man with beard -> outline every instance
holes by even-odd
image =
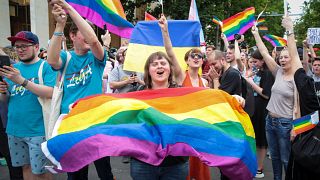
[[[215,89],[218,89],[223,90],[231,95],[241,95],[241,76],[238,70],[232,67],[231,66],[226,60],[226,55],[222,52],[218,50],[213,51],[213,53],[209,54],[208,59],[208,61],[212,63],[211,64],[209,72],[209,79],[210,77],[209,86],[211,81],[211,87]]]
[[[0,67],[0,75],[4,77],[4,80],[0,82],[0,89],[1,95],[0,97],[2,101],[8,101],[8,119],[6,131],[8,135],[8,140],[12,163],[12,166],[17,167],[22,167],[24,179],[52,179],[51,175],[45,171],[46,157],[42,152],[40,147],[41,143],[45,141],[45,132],[42,108],[37,97],[52,98],[53,88],[55,83],[56,73],[51,68],[49,64],[37,56],[39,49],[39,41],[37,36],[31,32],[27,31],[21,31],[14,36],[7,38],[14,44],[14,48],[20,60],[21,61],[13,65]],[[40,85],[39,82],[38,72],[41,65],[42,65],[42,76],[44,85]]]
[[[69,113],[69,108],[73,103],[82,98],[93,95],[102,94],[102,76],[108,55],[99,41],[91,25],[82,18],[75,9],[64,0],[50,0],[49,2],[52,7],[52,13],[56,21],[56,27],[50,42],[48,50],[48,63],[56,70],[62,72],[65,67],[66,67],[64,79],[62,79],[63,83],[63,91],[64,89],[61,105],[61,113],[65,114]],[[99,178],[105,180],[113,180],[113,175],[111,171],[110,161],[110,157],[105,157],[94,161],[94,162]],[[63,34],[67,19],[66,10],[73,22],[69,30],[69,36],[73,44],[73,50],[69,52],[62,50],[61,52],[61,45],[63,38]],[[88,165],[78,171],[70,173],[68,173],[68,180],[77,180],[88,179]],[[72,58],[67,58],[69,53]],[[69,63],[67,65],[67,59],[69,59]]]

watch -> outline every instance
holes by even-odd
[[[295,33],[294,32],[293,30],[288,30],[290,31],[286,31],[285,34],[287,36],[289,36]]]
[[[24,79],[23,83],[21,85],[22,87],[26,87],[29,81],[26,79]]]

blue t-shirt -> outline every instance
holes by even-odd
[[[92,95],[101,94],[102,92],[102,78],[103,72],[106,62],[106,51],[103,62],[94,57],[91,51],[84,55],[77,55],[74,51],[70,51],[71,58],[67,67],[64,79],[63,90],[63,95],[61,105],[61,113],[69,113],[69,105],[73,103],[82,98]],[[66,63],[67,55],[66,51],[61,51],[60,56],[63,63],[60,69],[61,73]]]
[[[44,136],[45,132],[43,119],[42,108],[38,100],[38,96],[33,93],[19,84],[14,83],[8,79],[4,79],[9,83],[9,89],[10,94],[8,108],[8,119],[6,132],[10,135],[13,135],[19,137],[23,137]],[[42,61],[42,59],[37,62],[33,64],[27,64],[20,62],[13,66],[18,69],[23,77],[34,83],[39,84],[38,71]],[[57,73],[53,71],[50,65],[46,61],[43,67],[42,77],[45,85],[48,86],[53,87],[55,83],[56,79]]]

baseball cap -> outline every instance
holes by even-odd
[[[29,42],[35,44],[39,44],[39,41],[37,35],[36,35],[29,31],[21,31],[19,32],[14,36],[6,38],[14,44],[16,41],[21,40],[19,41],[24,41]]]

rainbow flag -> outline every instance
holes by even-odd
[[[279,46],[285,46],[287,45],[287,41],[285,39],[278,36],[273,35],[269,34],[267,34],[263,36],[263,38],[271,43],[274,47]]]
[[[129,22],[126,19],[123,8],[121,4],[120,0],[66,0],[81,16],[89,20],[94,24],[103,29],[106,24],[107,29],[111,32],[121,37],[130,39],[131,34],[134,26]]]
[[[222,21],[223,23],[222,31],[226,36],[229,41],[234,39],[234,35],[237,34],[244,34],[247,30],[253,26],[255,22],[255,18],[254,16],[255,12],[255,8],[254,7],[250,7],[241,12]]]
[[[97,159],[107,156],[129,156],[152,165],[159,165],[167,155],[176,156],[195,156],[200,158],[206,165],[219,167],[225,175],[232,179],[246,180],[254,178],[257,168],[254,131],[249,117],[234,98],[223,91],[204,88],[170,88],[166,89],[138,91],[124,94],[109,94],[89,97],[78,101],[68,115],[64,117],[62,121],[58,121],[57,135],[42,144],[42,149],[45,154],[60,170],[72,172],[77,170]]]
[[[315,112],[310,114],[297,119],[293,120],[294,130],[296,134],[300,134],[314,128],[319,122],[319,111],[315,111]]]
[[[150,14],[146,12],[145,13],[145,21],[150,21],[157,20],[157,18],[156,18]]]
[[[159,51],[166,52],[164,47],[163,42],[161,31],[157,21],[139,21],[135,27],[132,34],[126,56],[126,59],[124,63],[124,69],[126,70],[138,72],[143,72],[144,65],[149,55],[155,52]],[[200,46],[200,39],[199,35],[201,26],[199,21],[183,20],[168,20],[168,27],[169,33],[175,54],[176,55],[181,67],[187,67],[184,58],[185,53],[192,48]]]
[[[218,25],[222,28],[223,27],[223,23],[222,22],[218,17],[214,16],[213,17],[212,22],[213,22]]]
[[[259,26],[258,28],[259,32],[264,33],[266,33],[268,31],[268,27],[264,26]]]
[[[261,24],[265,23],[265,18],[261,18],[257,20],[257,26],[261,25]]]

